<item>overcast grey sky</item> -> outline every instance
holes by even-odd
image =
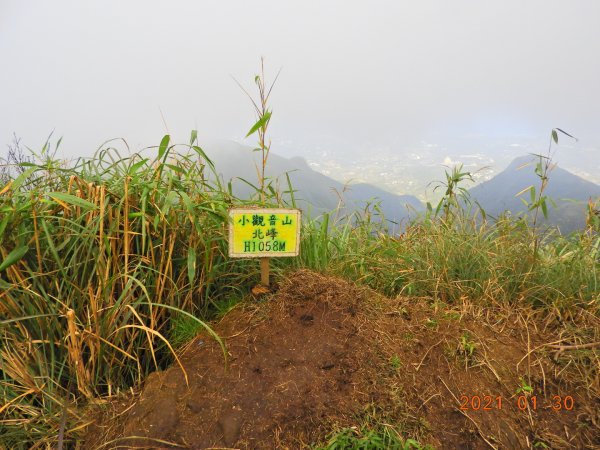
[[[241,138],[254,121],[252,109],[230,74],[250,88],[261,56],[265,56],[268,74],[284,68],[273,95],[272,137],[276,141],[309,142],[329,137],[343,143],[373,142],[400,148],[407,143],[469,135],[548,137],[550,128],[559,126],[590,142],[600,142],[600,2],[595,0],[409,1],[264,1],[260,0],[170,1],[63,1],[0,0],[0,143],[4,149],[14,131],[30,147],[40,147],[51,130],[63,137],[63,150],[69,155],[90,154],[105,139],[124,137],[134,149],[157,144],[166,131],[159,109],[163,112],[170,133],[178,141],[186,141],[192,128],[197,128],[201,137]]]

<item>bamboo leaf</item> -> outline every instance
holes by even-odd
[[[195,129],[191,131],[190,140],[190,146],[192,146],[197,140],[197,134],[199,133]]]
[[[197,152],[212,169],[214,169],[214,165],[212,161],[206,154],[203,149],[198,146],[193,146],[192,148]]]
[[[548,213],[547,209],[546,198],[544,197],[541,201],[541,206],[542,212],[544,216],[545,219],[548,219]]]
[[[129,175],[131,176],[137,172],[139,168],[143,166],[148,160],[148,158],[146,158],[134,164],[130,167],[129,171]]]
[[[196,267],[196,253],[194,249],[195,248],[189,247],[188,251],[187,260],[188,278],[191,286],[195,277]]]
[[[59,192],[50,192],[48,195],[54,200],[62,204],[69,204],[92,210],[98,208],[95,204],[76,196],[70,194]]]
[[[259,129],[267,124],[271,117],[271,112],[267,111],[264,115],[259,118],[259,119],[250,130],[245,137],[247,138],[253,134]]]
[[[239,177],[235,177],[238,179],[242,181],[254,189],[255,189],[256,192],[259,192],[260,190],[260,188],[256,186],[247,180],[243,178]]]
[[[0,189],[0,195],[4,194],[4,193],[10,189],[12,184],[13,184],[13,181],[11,180],[6,184],[4,188]]]
[[[0,239],[4,233],[4,229],[5,230],[9,220],[10,216],[8,214],[4,216],[4,217],[0,223]]]
[[[16,248],[10,252],[0,265],[0,272],[5,270],[22,259],[29,249],[28,245],[24,245]]]
[[[529,190],[534,186],[532,185],[529,186],[525,188],[515,195],[515,197],[518,197],[523,194]]]
[[[194,206],[189,196],[184,191],[180,191],[179,194],[182,199],[187,210],[191,218],[195,217],[194,216]]]
[[[59,314],[53,313],[51,314],[38,314],[19,317],[12,318],[10,319],[0,321],[0,325],[9,325],[7,324],[23,321],[45,317],[55,317],[59,316]]]
[[[558,135],[556,130],[554,128],[552,131],[552,138],[555,143],[558,144]]]
[[[201,320],[189,313],[183,310],[170,305],[149,302],[145,304],[175,311],[190,318],[194,320],[210,334],[217,342],[221,348],[225,362],[227,368],[228,366],[228,355],[226,345],[225,343],[213,329],[205,322]]]
[[[165,163],[164,166],[167,167],[175,172],[180,174],[182,175],[186,173],[186,171],[182,168],[178,166],[171,164]]]
[[[578,138],[575,137],[563,130],[559,128],[554,129],[556,130],[569,137],[570,137],[576,141],[578,141]]]
[[[23,184],[32,173],[38,169],[37,166],[35,167],[31,167],[22,173],[12,182],[11,188],[14,192],[15,191]]]
[[[21,212],[28,210],[33,204],[33,201],[30,200],[28,201],[18,205],[16,212],[20,213]]]
[[[159,146],[158,154],[158,158],[161,159],[165,153],[168,147],[170,140],[170,134],[169,136],[168,134],[163,137]]]
[[[290,173],[289,171],[285,173],[287,181],[288,187],[288,191],[285,191],[285,193],[289,193],[292,207],[295,208],[297,207],[296,204],[295,194],[294,193],[298,190],[294,190],[292,184],[289,174]]]

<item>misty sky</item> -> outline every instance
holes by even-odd
[[[377,145],[394,149],[425,140],[438,142],[467,136],[531,138],[547,137],[552,126],[567,129],[587,143],[600,143],[600,2],[595,0],[409,1],[199,1],[46,1],[0,0],[0,143],[4,151],[14,132],[30,147],[39,148],[53,129],[56,137],[64,136],[62,150],[68,156],[91,154],[105,139],[124,137],[133,149],[157,144],[166,130],[160,110],[175,141],[186,142],[191,128],[198,128],[200,138],[242,138],[254,121],[252,107],[230,76],[251,89],[261,56],[265,56],[267,73],[272,77],[281,66],[283,70],[272,96],[273,117],[271,130],[274,142],[287,141],[299,147],[323,141],[342,147]]]

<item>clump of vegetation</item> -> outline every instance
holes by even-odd
[[[229,185],[221,185],[212,162],[197,143],[197,133],[193,131],[188,145],[174,146],[166,135],[150,157],[140,153],[124,157],[109,143],[93,157],[67,165],[52,158],[48,142],[40,155],[24,155],[18,143],[9,157],[10,168],[0,173],[0,412],[0,440],[9,448],[37,448],[76,441],[78,433],[85,425],[77,407],[127,390],[141,382],[149,372],[178,361],[175,349],[200,330],[212,333],[207,320],[230,307],[230,298],[240,299],[256,279],[255,261],[227,258],[227,208],[244,205],[248,200],[235,198]],[[390,235],[374,204],[363,213],[340,218],[334,212],[305,220],[299,258],[272,260],[277,275],[300,267],[341,275],[389,296],[413,295],[448,304],[474,303],[494,307],[526,305],[545,312],[547,320],[565,324],[584,313],[596,317],[600,311],[600,267],[597,205],[590,204],[587,230],[571,236],[538,236],[528,222],[504,217],[491,223],[482,212],[463,207],[466,193],[460,184],[471,177],[459,167],[446,174],[446,194],[438,206],[410,224],[400,236]],[[343,429],[331,437],[325,449],[426,448],[411,440],[404,441],[393,429],[386,427],[375,429]],[[267,206],[278,206],[283,200],[263,176],[271,143],[264,137],[271,117],[264,74],[256,79],[262,102],[255,105],[259,119],[249,133],[258,132],[262,162],[256,196]],[[543,186],[532,192],[531,211],[546,213],[544,191],[549,165],[538,166]],[[476,346],[469,336],[463,335],[459,347],[466,360],[474,357]],[[389,360],[393,369],[401,368],[400,358]],[[435,329],[439,324],[433,318],[428,325]]]
[[[399,370],[402,366],[402,362],[399,356],[395,354],[393,354],[389,361],[391,368],[395,370],[395,371]]]
[[[518,388],[516,389],[515,393],[518,394],[532,394],[533,392],[533,388],[525,379],[521,378],[520,379],[520,384]]]
[[[3,186],[0,201],[0,319],[0,394],[3,400],[2,439],[13,449],[25,442],[37,442],[57,436],[66,409],[70,424],[77,421],[74,404],[114,394],[141,382],[147,373],[167,365],[176,358],[168,338],[170,317],[186,317],[186,325],[211,330],[199,317],[206,317],[212,304],[243,289],[253,274],[249,262],[226,259],[226,227],[227,207],[238,201],[214,176],[211,183],[204,172],[213,170],[210,160],[197,145],[194,133],[185,153],[177,152],[167,135],[160,143],[153,159],[139,155],[121,158],[115,148],[102,149],[93,159],[77,161],[72,167],[64,167],[53,161],[21,164],[27,168]],[[75,434],[68,429],[64,431],[71,440]]]
[[[472,337],[469,332],[463,332],[457,345],[455,351],[455,356],[464,363],[465,369],[472,365],[474,361],[476,356],[476,352],[478,344],[473,341]]]
[[[598,249],[600,237],[593,231],[566,236],[557,235],[544,237],[534,255],[531,228],[525,221],[502,217],[495,221],[483,220],[478,212],[470,213],[464,209],[458,209],[439,218],[434,213],[408,224],[403,234],[396,236],[387,235],[381,222],[357,217],[353,222],[343,221],[323,227],[321,222],[309,222],[303,235],[301,255],[296,264],[339,274],[367,285],[390,296],[405,295],[429,296],[447,303],[460,303],[466,300],[481,304],[496,305],[526,304],[546,308],[563,317],[573,307],[590,308],[595,315],[599,310],[598,296],[600,288]],[[452,223],[443,219],[447,215],[452,218]]]
[[[413,439],[404,440],[390,425],[382,425],[376,428],[364,427],[360,429],[355,427],[345,428],[333,433],[325,446],[315,448],[315,450],[412,450],[434,450],[430,445],[422,445],[417,441]]]
[[[545,155],[539,154],[534,154],[538,161],[537,161],[534,172],[540,181],[540,186],[536,189],[533,185],[526,188],[516,195],[518,196],[528,191],[530,195],[529,201],[525,199],[521,199],[533,215],[531,222],[533,232],[532,236],[534,243],[533,254],[535,259],[538,250],[541,238],[539,231],[536,229],[538,222],[540,209],[545,219],[548,219],[548,202],[554,203],[553,199],[545,195],[545,191],[548,185],[550,173],[554,168],[552,148],[552,143],[558,144],[558,132],[577,141],[577,138],[559,128],[552,129],[547,152]]]

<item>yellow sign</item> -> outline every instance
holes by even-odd
[[[230,219],[229,230],[229,257],[272,257],[295,256],[299,255],[300,231],[300,211],[295,209],[230,209],[229,214]]]

